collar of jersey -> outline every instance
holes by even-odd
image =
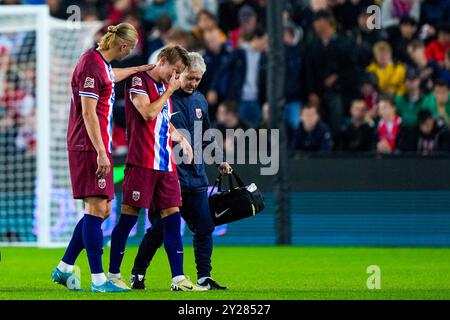
[[[102,59],[109,67],[110,65],[110,64],[103,56],[95,47],[94,50]]]

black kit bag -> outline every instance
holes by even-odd
[[[241,179],[236,173],[232,172],[229,176],[229,190],[222,191],[222,176],[219,175],[209,195],[209,202],[210,212],[215,226],[221,225],[253,216],[262,211],[265,206],[263,196],[254,183],[247,186],[245,186]],[[232,177],[234,177],[237,183],[237,187],[234,187]],[[218,193],[212,194],[217,185]]]

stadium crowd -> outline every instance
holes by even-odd
[[[286,72],[285,91],[285,123],[288,134],[290,154],[295,155],[312,152],[361,152],[391,154],[413,153],[423,155],[450,153],[450,0],[287,0],[283,16]],[[268,128],[270,115],[266,97],[266,73],[268,46],[266,19],[267,0],[120,0],[111,1],[90,0],[2,0],[2,4],[33,4],[48,3],[52,16],[62,19],[68,19],[67,7],[74,4],[80,6],[83,20],[103,20],[106,26],[122,22],[129,22],[139,31],[140,39],[137,49],[126,60],[114,63],[115,68],[154,62],[160,49],[167,44],[179,44],[191,51],[200,51],[207,65],[207,70],[199,90],[207,97],[211,122],[220,130],[242,128]],[[115,125],[114,129],[115,153],[126,153],[123,84],[117,84],[114,112]],[[18,119],[8,112],[7,96],[0,94],[0,121],[0,130],[4,130]],[[374,16],[366,8],[375,4],[381,8],[381,16]],[[12,92],[7,82],[3,87],[4,92]]]

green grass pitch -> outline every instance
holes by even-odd
[[[229,286],[230,290],[223,292],[213,291],[197,293],[169,291],[170,276],[167,258],[163,249],[159,250],[147,274],[147,290],[127,293],[105,294],[86,292],[71,292],[61,286],[51,282],[50,274],[63,254],[63,249],[11,248],[1,248],[0,277],[0,299],[151,299],[197,299],[201,300],[212,299],[226,300],[231,299],[276,299],[289,300],[312,299],[450,299],[450,249],[428,248],[409,248],[291,247],[226,247],[216,246],[213,252],[213,275],[219,282]],[[369,290],[366,285],[369,275],[365,271],[369,265],[378,265],[381,269],[381,290]],[[89,290],[90,278],[86,255],[83,253],[76,262],[82,269],[81,278],[83,289]],[[185,246],[185,273],[195,280],[195,269],[192,247]],[[137,247],[129,247],[126,252],[121,273],[128,279]],[[105,247],[103,263],[106,268],[109,259],[109,248]]]

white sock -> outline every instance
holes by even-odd
[[[207,279],[212,277],[202,277],[198,279],[198,284],[201,284]]]
[[[108,272],[108,276],[106,277],[111,278],[121,278],[121,274],[119,273],[115,274]]]
[[[92,281],[96,286],[104,284],[107,280],[107,279],[104,273],[99,273],[97,274],[93,274],[91,275]]]
[[[74,266],[72,265],[70,265],[62,261],[61,260],[57,267],[61,272],[66,273],[72,273]]]
[[[175,283],[179,282],[180,281],[185,279],[185,276],[184,275],[181,275],[173,277],[172,282]]]

